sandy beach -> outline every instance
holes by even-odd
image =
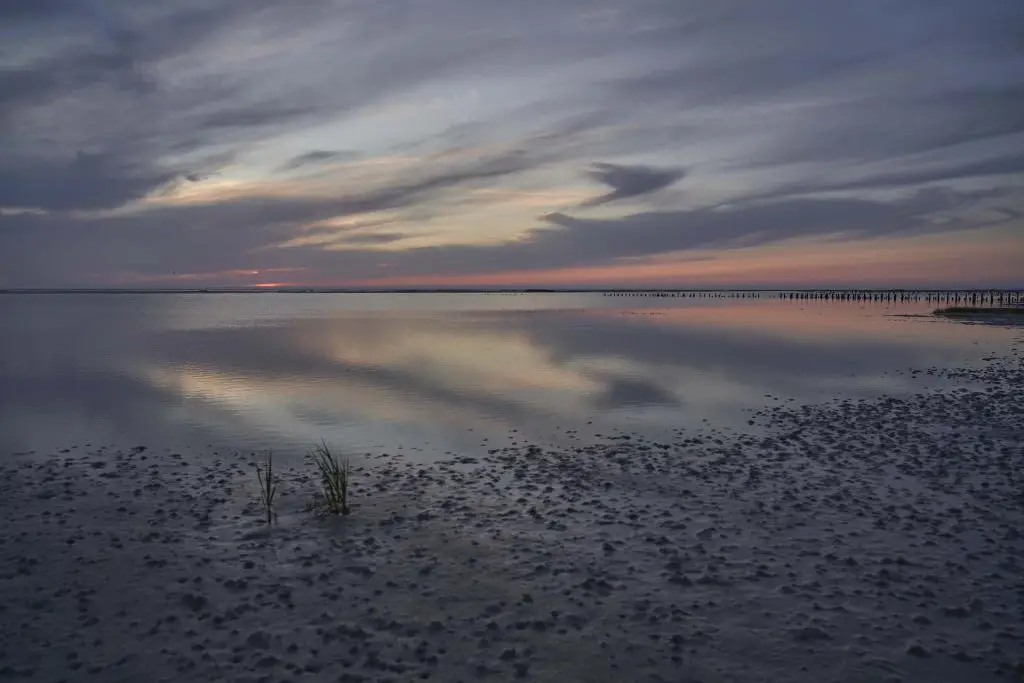
[[[3,526],[0,532],[0,679],[7,681],[485,681],[1012,681],[1024,677],[1024,367],[1018,347],[980,369],[949,370],[950,387],[902,398],[785,405],[752,415],[748,435],[706,430],[658,442],[627,434],[557,452],[542,447],[486,448],[425,466],[387,453],[354,460],[353,515],[322,520],[304,510],[317,483],[307,462],[282,463],[277,523],[267,529],[258,502],[254,455],[168,451],[153,443],[119,447],[77,443],[59,451],[6,454],[1,463]],[[910,377],[946,372],[921,367]]]

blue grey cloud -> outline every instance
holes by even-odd
[[[295,156],[290,159],[284,164],[281,165],[280,170],[284,171],[293,170],[309,166],[313,166],[330,162],[354,158],[359,156],[353,152],[349,152],[334,150],[313,150]]]
[[[680,170],[651,168],[646,166],[628,166],[606,163],[595,163],[587,173],[590,178],[612,188],[610,192],[586,201],[584,206],[594,206],[637,197],[657,191],[667,187],[683,177],[684,173]]]
[[[388,253],[388,263],[412,274],[603,264],[629,257],[823,235],[866,237],[980,227],[960,217],[980,188],[1003,195],[1006,221],[1019,220],[1024,171],[1023,5],[1015,0],[827,3],[816,0],[564,0],[353,3],[340,0],[187,0],[154,4],[122,0],[6,0],[0,11],[0,276],[5,284],[95,284],[96,273],[208,271],[261,266],[305,268],[314,279],[338,272],[360,278],[380,273],[379,244],[400,241],[401,229],[346,239],[350,251],[272,248],[325,219],[382,210],[443,215],[476,188],[579,189],[580,174],[607,189],[581,204],[578,197],[552,214],[524,219],[519,238],[487,246],[454,245]],[[323,184],[332,161],[385,159],[415,156],[414,171],[353,190],[363,171],[343,169],[344,188],[278,196],[231,196],[131,213],[116,210],[179,185],[315,176]],[[920,199],[936,188],[949,190],[943,201],[925,208]],[[485,207],[473,242],[495,228]],[[938,222],[924,208],[957,216]]]

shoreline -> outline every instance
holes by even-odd
[[[1012,307],[952,307],[935,309],[932,314],[936,318],[965,323],[986,324],[1016,327],[1024,325],[1024,306],[1016,306]]]
[[[907,397],[767,408],[752,417],[769,435],[718,432],[657,442],[632,434],[556,452],[538,445],[497,448],[426,465],[391,456],[353,461],[353,515],[322,521],[302,511],[315,486],[310,467],[283,464],[278,523],[268,529],[262,521],[251,458],[138,449],[71,449],[58,454],[8,456],[1,462],[6,526],[0,533],[0,676],[26,680],[280,681],[301,679],[357,681],[1011,681],[1024,673],[1024,454],[1021,450],[1024,366],[1017,348],[981,368],[945,371],[962,385]]]

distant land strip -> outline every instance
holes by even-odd
[[[799,298],[836,298],[869,297],[873,295],[894,295],[904,297],[932,297],[985,295],[985,297],[1020,298],[1024,293],[1024,288],[938,288],[934,289],[908,288],[762,288],[755,287],[733,288],[560,288],[389,288],[302,287],[213,287],[209,288],[0,288],[0,294],[239,294],[266,293],[403,294],[529,294],[552,293],[594,293],[632,295],[661,295],[735,293],[804,295]]]

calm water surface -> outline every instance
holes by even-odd
[[[78,444],[146,445],[155,448],[205,447],[299,453],[321,438],[348,452],[403,452],[426,458],[525,441],[556,446],[622,431],[661,435],[678,428],[745,427],[749,411],[784,401],[804,402],[911,392],[940,381],[906,374],[906,369],[980,365],[989,354],[1006,352],[1020,335],[1018,330],[906,316],[930,312],[932,305],[715,299],[618,298],[592,294],[421,294],[45,295],[0,295],[0,452],[53,449]]]

